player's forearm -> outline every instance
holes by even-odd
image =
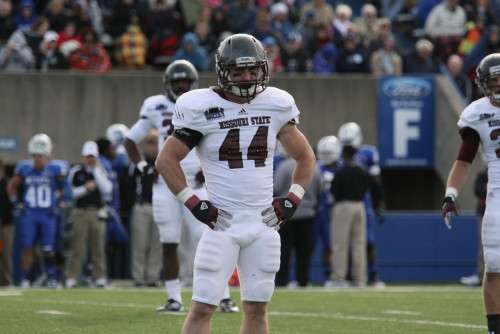
[[[179,140],[171,136],[170,136],[163,146],[156,160],[156,167],[168,186],[172,193],[176,195],[182,190],[188,186],[184,172],[179,162],[190,152],[186,145]]]
[[[455,188],[459,193],[464,185],[468,176],[471,164],[467,162],[459,160],[456,160],[451,170],[447,181],[446,188]]]
[[[137,144],[132,140],[126,137],[123,144],[129,157],[131,161],[135,164],[142,160],[142,157]]]
[[[316,161],[313,151],[309,148],[310,149],[305,150],[296,161],[296,165],[292,175],[292,184],[298,184],[306,190],[309,185],[314,173]]]

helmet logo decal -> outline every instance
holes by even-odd
[[[496,73],[500,72],[500,65],[496,65],[498,66],[493,66],[489,68],[490,73]]]
[[[238,57],[240,58],[236,58],[236,60],[235,60],[237,65],[242,64],[255,64],[256,62],[255,57]]]

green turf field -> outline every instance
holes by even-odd
[[[419,285],[415,286],[389,286],[384,289],[364,289],[328,290],[321,288],[295,289],[276,289],[268,309],[271,334],[381,333],[385,334],[398,333],[487,333],[480,288],[469,288],[456,285]],[[179,333],[187,312],[176,314],[158,314],[154,309],[165,301],[165,289],[136,289],[122,284],[114,289],[101,289],[79,288],[71,290],[20,289],[0,289],[0,333],[68,333]],[[217,310],[212,323],[212,334],[238,334],[242,314],[223,314]],[[240,308],[239,290],[235,289],[230,292]],[[190,300],[191,290],[184,290],[183,295],[185,305]]]

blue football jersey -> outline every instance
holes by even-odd
[[[58,201],[57,196],[59,191],[63,190],[63,181],[66,177],[67,169],[62,168],[61,165],[49,162],[43,169],[38,171],[33,168],[31,161],[27,160],[17,163],[14,174],[22,177],[23,181],[23,191],[22,202],[27,209],[34,210],[40,209],[43,210],[52,210],[58,206]]]

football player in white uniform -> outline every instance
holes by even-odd
[[[127,134],[123,144],[131,160],[142,174],[153,173],[146,161],[144,161],[137,144],[155,127],[159,133],[159,147],[161,148],[164,142],[173,132],[172,118],[175,102],[182,94],[198,87],[198,73],[194,66],[186,60],[178,60],[167,66],[163,81],[166,87],[166,94],[151,96],[144,101],[140,111],[140,119],[135,123]],[[179,266],[178,245],[180,241],[181,225],[184,221],[193,240],[198,241],[203,232],[204,228],[168,189],[163,179],[159,177],[153,185],[153,217],[158,226],[163,250],[163,270],[167,295],[167,303],[157,308],[157,312],[170,311],[183,311],[179,273]],[[182,161],[181,165],[189,184],[200,198],[207,198],[206,191],[199,179],[201,169],[198,157],[192,152]],[[221,311],[230,313],[240,311],[231,299],[227,285],[220,304]]]
[[[495,53],[487,56],[482,60],[477,68],[476,84],[482,89],[485,97],[473,102],[464,109],[458,122],[462,143],[456,160],[448,176],[442,212],[446,225],[451,229],[451,212],[458,216],[458,212],[455,202],[456,198],[463,187],[480,143],[488,161],[488,179],[486,205],[486,209],[483,219],[482,237],[485,265],[485,274],[483,286],[483,293],[488,329],[488,333],[500,333],[500,241],[498,237],[500,230],[500,53]]]
[[[198,220],[211,228],[205,230],[198,245],[195,258],[193,295],[190,309],[182,330],[183,334],[210,333],[211,318],[223,293],[225,284],[237,266],[241,288],[241,296],[244,315],[240,333],[268,333],[267,307],[274,290],[274,280],[280,264],[280,238],[277,231],[293,214],[311,180],[315,165],[315,156],[306,138],[297,128],[299,112],[291,95],[277,88],[267,87],[269,76],[267,56],[261,43],[251,35],[235,34],[222,41],[216,53],[216,70],[218,77],[218,86],[194,90],[183,95],[177,101],[173,119],[175,131],[167,140],[158,157],[156,165],[170,189]],[[273,199],[273,157],[277,137],[290,156],[296,160],[290,191],[286,197]],[[195,146],[205,177],[209,201],[200,199],[191,188],[184,175],[180,162]]]

